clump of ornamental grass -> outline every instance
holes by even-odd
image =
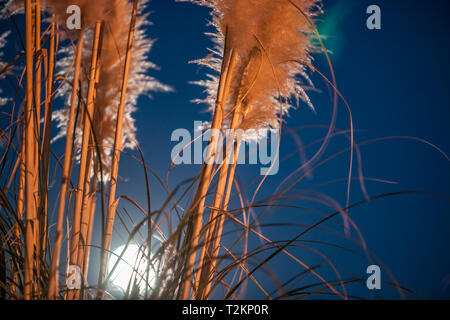
[[[153,91],[171,91],[169,87],[162,84],[149,75],[149,70],[157,68],[147,58],[153,42],[147,35],[148,16],[144,12],[147,1],[93,1],[10,0],[2,10],[2,17],[15,22],[14,16],[24,15],[25,32],[24,51],[8,65],[2,63],[2,74],[17,72],[20,86],[25,79],[24,110],[18,112],[13,108],[11,112],[11,129],[23,133],[21,148],[15,149],[17,158],[13,173],[18,175],[19,185],[13,215],[15,219],[14,232],[16,245],[26,257],[15,265],[12,277],[14,281],[22,281],[20,294],[26,299],[43,297],[56,298],[62,296],[59,289],[64,221],[70,217],[66,211],[68,197],[74,195],[67,254],[70,265],[80,267],[86,279],[89,262],[89,256],[98,187],[109,186],[110,202],[103,227],[102,262],[107,260],[115,211],[113,207],[120,154],[125,149],[134,148],[136,128],[132,113],[136,110],[138,98]],[[51,149],[51,142],[63,137],[67,140],[62,165],[62,176],[55,234],[50,234],[48,216],[49,210],[48,201]],[[70,5],[78,5],[82,11],[82,30],[66,30],[66,8]],[[80,298],[82,293],[76,290],[72,292],[65,290],[65,298]],[[74,165],[78,165],[78,177],[74,187],[71,173]],[[101,267],[99,287],[105,277],[106,267]],[[51,132],[53,121],[61,131],[56,135]],[[8,33],[1,37],[0,45],[6,45]],[[26,61],[21,64],[15,63],[22,58]],[[17,245],[23,240],[23,247]],[[11,100],[1,99],[6,103]],[[15,106],[17,98],[13,99]]]
[[[322,51],[330,63],[328,53],[314,24],[314,19],[322,13],[320,0],[290,0],[282,1],[260,0],[178,0],[192,2],[212,9],[210,25],[215,29],[209,33],[215,45],[207,57],[194,62],[213,71],[208,78],[197,83],[205,88],[207,96],[195,102],[208,104],[213,120],[204,128],[212,132],[206,159],[214,159],[223,148],[224,158],[220,164],[205,163],[198,178],[198,184],[184,220],[187,229],[182,253],[185,257],[182,272],[184,280],[176,297],[183,299],[208,299],[222,287],[225,299],[239,297],[251,280],[269,300],[278,291],[280,297],[307,296],[302,294],[302,289],[288,290],[295,278],[289,280],[271,293],[267,292],[254,276],[258,272],[264,272],[276,282],[277,274],[266,269],[269,261],[283,254],[306,270],[304,272],[318,281],[314,286],[324,286],[318,292],[326,291],[330,294],[347,299],[345,284],[356,280],[342,279],[334,265],[324,257],[337,276],[337,282],[327,281],[317,270],[289,252],[305,234],[336,216],[343,216],[345,235],[349,235],[350,228],[356,230],[358,242],[371,262],[372,258],[357,227],[347,214],[348,209],[371,199],[366,192],[366,200],[354,205],[348,204],[354,149],[359,154],[359,146],[354,144],[353,121],[350,114],[351,129],[346,133],[335,129],[335,111],[330,127],[321,147],[315,156],[301,167],[306,172],[287,188],[269,198],[255,202],[255,198],[265,179],[257,187],[249,201],[244,191],[256,181],[241,187],[236,179],[237,161],[241,144],[247,140],[258,140],[274,129],[283,135],[282,126],[290,110],[302,104],[314,110],[313,104],[307,94],[307,88],[315,88],[309,78],[310,73],[316,71],[311,54]],[[348,184],[347,206],[343,207],[331,197],[306,190],[302,193],[292,190],[304,177],[336,156],[317,163],[313,161],[322,155],[331,135],[348,135],[351,147],[338,154],[346,152],[352,154]],[[266,216],[295,199],[307,200],[324,205],[337,211],[293,238],[276,243],[262,233],[260,223]],[[241,232],[231,233],[231,247],[227,248],[222,240],[226,223],[237,225]],[[334,110],[338,95],[345,101],[335,86],[334,73],[330,62],[332,81],[319,73],[334,92]],[[217,132],[225,133],[229,130],[242,133],[233,136],[222,146]],[[248,249],[249,234],[256,235],[263,245],[255,249]],[[229,208],[234,199],[239,199],[242,207],[234,209]],[[232,249],[242,242],[243,250],[238,254],[233,254]],[[402,295],[405,288],[401,288],[392,276],[394,285]],[[364,178],[359,168],[362,191],[365,192]],[[256,207],[262,211],[249,223]],[[265,258],[259,256],[270,250],[276,251]],[[212,203],[207,206],[206,199],[212,199]],[[231,259],[231,263],[226,265],[226,259]],[[233,187],[237,193],[232,196]]]
[[[209,102],[213,117],[210,128],[214,130],[239,129],[247,132],[246,139],[258,139],[260,134],[272,129],[280,130],[283,117],[289,110],[301,100],[313,108],[304,88],[303,81],[311,85],[307,72],[311,65],[311,52],[315,49],[312,39],[313,32],[310,20],[320,12],[320,1],[294,1],[297,6],[288,1],[253,0],[245,1],[206,0],[192,2],[212,8],[212,24],[217,31],[211,35],[216,45],[211,55],[204,59],[198,60],[198,64],[207,66],[218,73],[199,83],[207,88],[208,96],[202,102]],[[225,216],[218,212],[227,208],[234,177],[236,161],[239,151],[240,141],[236,141],[234,154],[228,154],[220,170],[215,197],[204,236],[204,245],[201,251],[194,282],[187,278],[181,293],[181,298],[196,297],[201,299],[209,294],[211,281],[208,281],[214,271]],[[198,190],[191,207],[192,220],[187,238],[192,246],[186,262],[188,272],[194,274],[194,265],[197,253],[196,247],[200,240],[205,200],[211,182],[212,164],[205,164],[200,177]],[[213,158],[217,145],[217,137],[212,136],[210,147],[210,157]]]

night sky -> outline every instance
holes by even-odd
[[[428,140],[448,154],[449,150],[450,98],[448,83],[450,48],[448,42],[450,31],[447,0],[427,3],[416,1],[345,1],[324,1],[325,16],[317,23],[321,33],[328,36],[325,46],[332,51],[331,58],[336,74],[338,87],[351,107],[355,125],[357,143],[388,136],[408,136]],[[450,224],[449,202],[434,196],[415,194],[379,199],[352,209],[349,213],[363,235],[371,252],[390,270],[400,284],[430,298],[450,298],[450,287],[446,286],[450,276],[450,256],[448,228]],[[151,5],[153,26],[149,32],[158,39],[150,58],[162,68],[155,76],[176,89],[174,94],[156,94],[153,100],[142,100],[138,114],[139,139],[152,168],[159,172],[165,172],[170,158],[170,133],[179,127],[193,130],[193,120],[210,120],[209,114],[202,113],[205,108],[188,102],[202,95],[202,89],[187,82],[202,79],[207,70],[186,62],[205,56],[212,42],[203,33],[207,30],[208,10],[188,3],[177,3],[165,0],[152,0]],[[370,196],[399,191],[424,190],[449,196],[450,187],[450,167],[446,158],[428,145],[413,140],[396,139],[377,142],[361,147],[364,176],[396,182],[396,185],[367,181],[367,189]],[[321,77],[313,75],[313,80],[320,92],[310,92],[317,115],[303,105],[291,113],[285,128],[297,128],[301,126],[329,124],[332,106],[329,91]],[[346,154],[331,161],[314,172],[313,179],[301,182],[295,189],[301,190],[333,180],[346,178],[350,156]],[[331,258],[343,275],[366,277],[367,260],[338,250],[310,245]],[[283,222],[297,224],[318,222],[318,217],[285,208],[268,217],[263,223]],[[279,174],[268,179],[260,197],[268,196],[284,178],[299,167],[301,163],[298,155],[282,163]],[[366,25],[366,8],[373,3],[379,5],[382,13],[382,30],[367,30]],[[317,189],[345,206],[346,182],[342,181]],[[274,238],[286,239],[301,232],[305,226],[290,227],[275,227],[264,230]],[[307,145],[326,134],[326,130],[318,128],[297,131],[303,143]],[[346,137],[336,137],[331,142],[324,158],[349,146]],[[313,231],[306,239],[349,244],[344,240],[338,240],[324,231]],[[340,101],[337,128],[344,130],[349,129],[349,118],[344,104]],[[184,166],[176,170],[171,177],[174,185],[183,177],[192,177],[192,166]],[[288,134],[281,144],[281,159],[297,148],[293,140]],[[297,265],[283,261],[274,264],[274,268],[279,274],[296,272]],[[363,200],[364,196],[357,181],[352,181],[351,203]],[[249,182],[256,176],[256,169],[247,168],[239,171],[240,180]],[[312,265],[321,259],[310,251],[298,249],[299,255]],[[349,285],[349,292],[359,296],[372,297],[362,285]],[[322,55],[315,55],[316,67],[329,77],[329,70]],[[384,284],[379,294],[385,298],[399,298],[398,293]],[[260,293],[250,285],[247,298],[260,297]],[[306,206],[319,208],[330,214],[334,211],[305,201]],[[311,157],[319,149],[316,143],[305,152]],[[334,273],[323,271],[330,279],[334,279]],[[382,280],[391,281],[384,271]],[[315,280],[307,277],[306,282]]]
[[[368,194],[373,197],[393,192],[412,191],[425,191],[431,194],[414,193],[379,198],[352,208],[348,213],[363,236],[376,264],[382,266],[382,289],[373,294],[365,286],[365,282],[348,284],[348,294],[360,297],[397,299],[401,297],[391,285],[391,273],[399,284],[428,298],[450,299],[450,251],[449,245],[450,209],[450,166],[445,156],[429,145],[406,137],[424,139],[449,154],[450,96],[448,85],[450,46],[449,1],[323,0],[325,15],[317,23],[320,32],[326,36],[325,45],[329,50],[339,89],[351,108],[355,127],[355,142],[360,143],[383,137],[398,137],[378,141],[361,146],[361,161]],[[194,121],[210,121],[210,115],[205,112],[206,106],[194,104],[189,101],[204,96],[203,89],[188,82],[204,79],[209,70],[187,62],[206,56],[212,43],[204,33],[208,31],[209,10],[189,3],[177,3],[171,0],[152,0],[149,6],[152,24],[147,30],[156,41],[149,58],[162,69],[151,72],[158,80],[174,88],[174,93],[155,93],[152,99],[141,97],[136,115],[139,141],[149,166],[164,179],[170,163],[171,149],[176,145],[170,138],[174,129],[183,128],[193,131]],[[358,234],[353,228],[349,240],[344,233],[342,218],[338,216],[324,224],[321,228],[307,233],[292,251],[310,266],[321,265],[317,270],[325,279],[334,280],[336,275],[320,254],[327,255],[344,278],[367,278],[366,269],[370,264],[363,251],[353,240],[358,240]],[[330,197],[345,207],[350,153],[344,153],[321,166],[293,189],[299,198],[294,203],[328,215],[336,211],[308,199]],[[328,85],[317,73],[311,77],[317,90],[309,92],[316,114],[303,104],[291,112],[283,129],[297,129],[297,137],[306,148],[306,157],[312,157],[321,145],[316,141],[324,137],[331,118],[332,102]],[[297,209],[285,208],[272,212],[261,223],[264,234],[274,240],[284,240],[292,238],[322,218],[319,214]],[[145,204],[145,182],[142,169],[132,158],[124,156],[121,163],[118,194],[132,194],[135,200]],[[270,196],[285,177],[300,167],[302,163],[298,153],[281,162],[279,175],[268,178],[256,200]],[[281,256],[269,264],[281,282],[305,269]],[[169,179],[171,187],[199,173],[200,166],[186,165],[173,169]],[[366,26],[366,8],[373,3],[379,5],[382,13],[382,30],[368,30]],[[332,138],[322,160],[349,147],[348,137],[340,135]],[[298,149],[295,139],[288,132],[283,138],[280,151],[282,159]],[[243,166],[238,168],[239,181],[245,185],[258,175],[259,167]],[[336,127],[342,131],[350,128],[349,113],[340,99]],[[152,178],[152,207],[157,208],[167,199],[162,189]],[[350,205],[365,199],[358,180],[352,180]],[[331,73],[322,54],[314,54],[314,66],[329,78]],[[264,298],[258,288],[250,283],[245,298]],[[270,289],[275,289],[272,280],[261,271],[254,275]],[[318,282],[310,275],[302,279],[299,286]],[[63,141],[54,144],[55,152],[63,152]],[[358,163],[356,158],[352,176],[358,177]],[[123,243],[117,236],[113,241],[113,249]],[[233,233],[225,236],[225,245],[233,241]],[[256,246],[261,242],[252,236],[249,244]],[[236,208],[241,205],[236,200],[231,207]],[[251,187],[246,194],[252,199]],[[324,245],[317,242],[331,243],[336,246]],[[227,231],[237,226],[229,224]],[[330,298],[319,294],[316,298]],[[410,299],[418,296],[407,294]],[[222,297],[219,291],[214,297]],[[430,193],[443,195],[446,199]]]

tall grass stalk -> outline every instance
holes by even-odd
[[[95,213],[96,205],[96,195],[97,189],[98,179],[97,175],[94,175],[91,192],[88,196],[88,207],[87,205],[88,221],[86,239],[86,243],[84,247],[84,255],[82,264],[81,264],[85,281],[87,281],[89,263],[90,259],[90,254],[92,234],[93,230]],[[96,169],[93,170],[96,172]]]
[[[207,232],[205,236],[205,243],[202,251],[202,255],[208,257],[200,260],[199,264],[197,298],[204,299],[211,288],[212,281],[211,276],[214,271],[218,257],[218,250],[221,238],[225,216],[218,211],[216,207],[226,211],[231,192],[240,146],[240,138],[233,135],[228,143],[226,156],[222,165],[217,183],[213,205],[210,215],[210,224]],[[241,102],[238,102],[233,113],[233,118],[231,124],[231,130],[236,130],[242,118],[242,107]],[[238,141],[235,144],[235,137]],[[230,151],[234,150],[232,155]],[[229,146],[233,145],[232,149]]]
[[[208,226],[205,234],[204,243],[199,261],[199,265],[196,278],[196,283],[198,286],[196,289],[196,296],[201,299],[203,295],[205,287],[200,284],[206,284],[209,276],[212,254],[214,241],[216,232],[217,232],[219,211],[215,209],[211,209]],[[213,204],[213,208],[221,208],[223,200],[225,188],[227,183],[229,165],[231,161],[231,153],[229,153],[231,145],[234,145],[235,136],[231,136],[228,141],[229,145],[226,146],[224,151],[225,157],[221,167],[217,183]],[[232,114],[231,135],[237,129],[241,119],[242,106],[242,102],[238,101],[236,106]],[[233,74],[227,74],[226,87],[228,91],[224,96],[228,98],[229,90],[233,78]],[[235,55],[235,59],[237,59],[238,55]]]
[[[91,179],[93,167],[94,155],[94,148],[91,146],[94,144],[92,136],[90,140],[90,145],[88,153],[86,174],[84,182],[84,190],[80,222],[80,237],[79,241],[80,243],[78,248],[77,261],[76,265],[83,269],[84,262],[85,256],[85,249],[88,244],[87,241],[87,237],[89,226],[90,216],[90,212],[89,208],[90,204],[91,184]]]
[[[99,277],[98,288],[104,288],[104,283],[109,254],[108,252],[110,248],[113,229],[116,212],[117,203],[116,198],[116,193],[118,173],[120,157],[122,150],[123,128],[124,114],[129,73],[131,62],[131,58],[135,28],[138,4],[138,0],[134,0],[129,31],[123,75],[120,102],[117,113],[117,117],[113,153],[112,167],[111,172],[107,214],[104,238],[102,242],[103,249]],[[102,290],[100,290],[98,294],[102,295]]]
[[[45,115],[44,120],[44,126],[42,146],[42,154],[41,201],[41,208],[43,219],[43,224],[44,228],[42,231],[43,236],[42,240],[43,256],[46,257],[48,236],[48,189],[50,169],[51,132],[53,109],[52,110],[53,94],[53,87],[55,66],[56,44],[56,28],[55,17],[53,14],[50,29],[50,34],[47,66],[45,75],[46,83]]]
[[[84,123],[81,150],[79,171],[78,186],[75,196],[73,219],[71,235],[70,250],[70,263],[73,265],[77,265],[78,261],[78,256],[80,241],[81,218],[86,175],[91,173],[87,171],[88,167],[88,157],[89,145],[91,134],[91,122],[93,118],[94,106],[94,95],[96,79],[96,74],[98,66],[98,56],[100,40],[100,34],[102,26],[102,21],[97,21],[95,28],[91,60],[91,64],[89,76],[89,83],[87,95],[86,105],[84,109]],[[75,299],[78,292],[74,289]]]
[[[21,142],[22,149],[18,157],[18,160],[20,165],[19,178],[19,182],[17,200],[16,208],[18,221],[16,221],[14,225],[15,235],[14,239],[17,245],[14,247],[15,255],[20,256],[21,245],[20,247],[21,240],[21,227],[19,221],[23,221],[23,218],[25,206],[25,193],[26,173],[25,160],[26,162],[25,153],[25,136],[23,133],[22,137]],[[20,270],[14,265],[12,274],[13,274],[12,280],[13,284],[11,290],[16,296],[19,292],[19,288],[18,284],[20,279]],[[25,118],[26,117],[22,116],[22,127],[25,128]]]
[[[79,36],[77,44],[75,62],[74,76],[73,78],[71,100],[68,119],[67,128],[65,150],[65,154],[62,172],[62,176],[58,209],[55,238],[51,263],[49,285],[49,295],[50,299],[56,299],[59,291],[59,279],[60,257],[64,230],[63,229],[64,217],[68,187],[70,178],[74,140],[75,120],[78,96],[82,55],[84,42],[84,30],[81,30]]]
[[[194,276],[195,261],[197,253],[197,247],[199,243],[201,234],[200,233],[202,227],[203,221],[204,206],[207,194],[211,181],[211,173],[216,155],[218,140],[217,132],[222,128],[224,105],[227,100],[227,96],[230,84],[227,80],[232,78],[236,64],[237,58],[237,52],[225,48],[222,71],[218,89],[218,94],[211,128],[212,132],[211,139],[208,149],[208,156],[206,162],[203,166],[200,176],[198,189],[193,201],[193,205],[189,211],[192,216],[191,234],[187,237],[188,243],[186,247],[187,251],[186,272],[186,279],[184,282],[181,293],[181,299],[185,300],[188,299],[190,290],[192,285],[192,281],[191,277]],[[193,296],[196,285],[194,282],[192,293]]]
[[[35,255],[36,251],[37,217],[38,175],[35,155],[37,150],[36,143],[37,132],[36,131],[36,110],[33,109],[33,63],[34,49],[32,36],[33,34],[33,24],[31,0],[25,0],[26,46],[26,106],[24,115],[25,119],[25,159],[26,181],[26,233],[25,237],[26,245],[25,276],[25,299],[31,299],[33,295],[34,279]]]
[[[230,136],[227,141],[228,145],[226,147],[227,153],[221,168],[217,184],[213,206],[210,217],[211,224],[209,225],[207,233],[205,237],[205,245],[201,253],[207,252],[208,260],[200,260],[200,266],[199,279],[197,283],[206,285],[198,288],[198,298],[203,299],[208,297],[213,279],[212,277],[216,267],[219,252],[219,248],[225,220],[225,215],[219,211],[228,210],[228,206],[231,194],[237,164],[242,140],[242,136],[236,131],[240,126],[244,118],[243,101],[250,92],[259,74],[262,62],[260,49],[254,48],[250,57],[250,59],[242,75],[235,106],[232,110],[230,129]]]

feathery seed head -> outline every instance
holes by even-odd
[[[234,49],[239,56],[229,96],[225,106],[225,114],[229,116],[225,120],[225,127],[230,125],[232,112],[237,104],[241,103],[243,108],[243,118],[239,128],[246,130],[253,129],[260,130],[279,129],[280,113],[286,114],[290,108],[302,101],[312,108],[312,104],[305,91],[305,84],[312,86],[307,74],[312,60],[310,53],[315,50],[312,39],[312,28],[309,21],[306,17],[311,18],[322,12],[320,0],[292,0],[302,10],[303,14],[289,0],[248,0],[244,1],[234,0],[178,0],[191,2],[212,8],[212,25],[217,29],[217,33],[212,34],[215,47],[212,55],[195,62],[201,65],[205,65],[220,73],[222,55],[225,49],[225,40],[227,49]],[[208,103],[213,111],[217,93],[218,75],[208,75],[208,79],[196,83],[205,87],[209,96],[205,99],[196,101]]]

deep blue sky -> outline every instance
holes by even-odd
[[[448,15],[449,6],[447,1],[435,1],[425,4],[420,1],[324,1],[325,16],[319,26],[329,37],[326,46],[335,53],[331,57],[336,72],[338,87],[350,105],[357,131],[356,141],[361,142],[375,138],[389,136],[410,136],[426,139],[449,153],[450,95],[448,90],[449,58],[450,50],[448,42],[450,30]],[[152,167],[158,172],[165,172],[170,155],[170,133],[177,128],[186,128],[192,130],[193,120],[209,120],[209,115],[201,113],[204,108],[187,102],[201,95],[201,89],[186,82],[201,79],[206,70],[186,62],[206,55],[210,41],[203,33],[207,30],[208,10],[191,4],[164,0],[153,0],[150,5],[153,12],[151,34],[158,39],[150,58],[163,69],[156,73],[157,78],[177,89],[174,94],[156,94],[153,101],[143,100],[138,115],[139,140]],[[432,298],[450,298],[450,287],[445,292],[443,279],[450,274],[449,241],[450,211],[448,202],[431,196],[407,195],[373,201],[349,212],[365,238],[370,249],[392,272],[401,284]],[[450,173],[448,160],[425,144],[404,140],[394,140],[375,143],[361,148],[365,176],[399,182],[394,186],[367,181],[368,192],[372,196],[392,191],[413,190],[425,190],[450,195]],[[331,105],[327,89],[320,77],[312,77],[322,93],[312,93],[311,97],[317,111],[317,116],[304,106],[293,112],[287,122],[289,128],[312,124],[326,125],[330,120]],[[297,189],[302,189],[346,176],[349,157],[344,155],[315,171],[313,180],[302,183]],[[347,254],[334,255],[334,250],[314,247],[331,257],[334,263],[360,277],[365,277],[366,261]],[[318,220],[292,210],[278,211],[265,222],[311,223]],[[378,4],[382,11],[382,30],[372,32],[366,28],[366,8],[371,4]],[[268,196],[282,179],[300,165],[298,156],[282,165],[279,175],[269,180],[264,189]],[[345,182],[319,189],[345,205]],[[293,228],[273,228],[265,231],[276,239],[285,239],[300,232],[303,227]],[[325,135],[325,130],[309,129],[298,133],[305,144]],[[332,140],[327,155],[345,148],[349,143],[343,137]],[[341,103],[337,127],[349,129],[348,114]],[[274,265],[278,273],[295,272],[299,266],[282,262]],[[291,153],[296,147],[287,136],[282,145],[282,156]],[[320,260],[310,252],[298,250],[299,254],[311,265]],[[352,183],[352,203],[364,198],[357,184]],[[192,168],[180,168],[173,178],[174,184],[179,176],[192,176]],[[398,294],[384,286],[379,295],[388,298],[398,298]],[[322,57],[316,56],[316,66],[327,75],[330,75]],[[322,232],[314,232],[307,239],[330,240],[329,236]],[[349,292],[368,297],[366,289],[351,285]],[[240,171],[241,178],[248,182],[257,172]],[[248,297],[258,297],[259,292],[251,288]],[[310,157],[316,149],[317,145],[306,152]],[[384,280],[390,280],[384,272]],[[324,212],[333,212],[322,207]]]
[[[357,132],[355,138],[358,143],[380,137],[407,136],[425,139],[449,154],[450,96],[448,89],[450,23],[448,19],[449,1],[408,1],[324,0],[325,14],[318,23],[319,29],[329,37],[324,43],[333,53],[331,57],[336,74],[338,87],[351,107]],[[205,108],[189,101],[203,96],[202,89],[187,82],[202,79],[208,70],[187,62],[205,56],[211,43],[206,35],[209,10],[189,3],[176,3],[172,0],[152,0],[150,4],[152,26],[148,30],[156,42],[149,59],[162,68],[151,75],[175,89],[174,93],[156,93],[152,99],[141,98],[136,115],[139,141],[148,163],[163,178],[170,163],[171,148],[176,144],[170,141],[172,131],[181,127],[192,131],[195,120],[210,120],[210,115],[203,112]],[[371,252],[390,270],[400,284],[431,298],[450,298],[450,285],[445,289],[445,281],[450,282],[449,236],[450,218],[449,202],[433,196],[414,194],[379,199],[352,209],[349,213],[363,235]],[[450,167],[444,156],[425,144],[405,139],[397,139],[372,143],[361,148],[363,169],[365,177],[394,181],[396,185],[367,181],[367,190],[371,196],[406,190],[423,190],[450,196]],[[304,105],[292,112],[286,124],[287,128],[312,125],[329,125],[332,105],[327,87],[320,77],[312,76],[319,91],[310,94],[317,113],[313,113]],[[263,223],[290,223],[291,227],[264,227],[265,234],[274,240],[289,239],[320,219],[317,215],[292,209],[282,209],[270,215]],[[301,244],[318,250],[331,259],[343,276],[366,277],[367,260],[337,249],[305,242]],[[348,173],[349,155],[345,154],[327,163],[315,171],[311,179],[302,181],[295,189],[299,192],[330,181],[345,178]],[[124,157],[120,169],[122,180],[118,193],[133,194],[133,198],[145,205],[145,191],[142,170],[134,160]],[[342,219],[338,217],[325,225],[325,230],[316,230],[301,239],[330,242],[361,251],[342,236]],[[281,164],[280,173],[268,179],[258,199],[271,195],[282,180],[302,164],[297,154]],[[342,181],[320,187],[316,190],[334,199],[344,206],[346,198],[346,183]],[[366,28],[366,8],[372,4],[380,5],[382,12],[382,30],[371,31]],[[272,266],[281,280],[302,271],[298,265],[282,258],[273,260]],[[172,187],[185,178],[196,176],[199,166],[184,166],[173,170],[170,182]],[[306,145],[324,136],[326,131],[320,128],[298,130],[299,139]],[[323,262],[320,256],[305,248],[294,248],[293,252],[311,266]],[[345,137],[332,138],[325,158],[349,146]],[[258,168],[242,167],[238,176],[245,185],[258,174]],[[152,179],[152,200],[155,209],[165,200],[164,193]],[[344,130],[349,128],[348,112],[340,102],[337,127]],[[288,155],[297,148],[291,137],[287,136],[282,140],[281,157]],[[303,200],[297,200],[295,204],[331,214],[335,210]],[[357,296],[372,297],[364,285],[348,285],[348,292]],[[364,196],[357,182],[352,182],[351,203],[363,200]],[[384,283],[383,288],[378,294],[385,298],[400,298],[397,292]],[[329,77],[327,65],[321,55],[315,55],[317,68]],[[336,276],[327,265],[317,271],[330,281]],[[261,298],[261,293],[250,284],[246,298]],[[256,273],[259,280],[272,286],[264,273]],[[317,150],[317,143],[305,151],[310,158]],[[340,232],[340,237],[327,232],[329,227]],[[303,283],[315,283],[315,279],[309,275]],[[391,281],[384,269],[383,280]],[[119,246],[122,240],[116,239],[112,246]],[[54,151],[59,152],[61,145],[57,144]],[[251,238],[254,245],[259,243]]]

